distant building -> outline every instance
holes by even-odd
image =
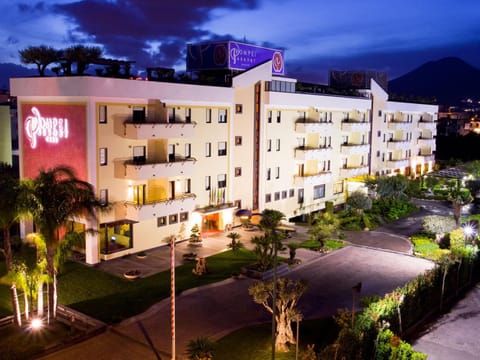
[[[203,233],[227,230],[241,223],[236,210],[249,208],[253,213],[273,208],[284,213],[288,219],[324,209],[327,202],[342,206],[348,193],[356,188],[362,176],[400,173],[415,177],[431,171],[434,165],[436,124],[438,108],[431,105],[391,102],[382,86],[372,79],[357,97],[297,92],[295,79],[274,75],[275,61],[270,59],[238,73],[222,86],[201,84],[132,80],[85,76],[11,79],[12,94],[18,97],[21,177],[34,177],[40,168],[63,164],[74,166],[79,177],[93,184],[99,197],[116,205],[109,214],[100,214],[97,225],[77,218],[77,228],[96,227],[99,232],[86,235],[85,248],[86,262],[92,264],[159,246],[168,236],[176,235],[179,240],[188,238],[192,227],[198,223]]]

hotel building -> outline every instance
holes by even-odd
[[[224,231],[241,223],[235,212],[239,209],[248,209],[255,213],[268,208],[282,211],[288,219],[325,208],[327,201],[339,206],[344,203],[348,192],[357,188],[360,176],[402,173],[414,177],[432,170],[434,162],[437,106],[389,101],[387,92],[374,80],[367,79],[367,88],[360,91],[358,96],[344,96],[296,91],[296,80],[282,75],[283,65],[274,57],[234,75],[224,86],[86,76],[21,78],[11,79],[11,91],[18,103],[20,162],[21,177],[35,177],[39,169],[65,164],[74,168],[78,177],[93,184],[100,198],[113,204],[112,212],[101,214],[95,223],[77,218],[75,224],[79,230],[94,227],[99,232],[87,235],[83,249],[87,263],[91,264],[163,245],[169,236],[174,235],[180,240],[189,238],[192,226],[197,223],[203,232]]]

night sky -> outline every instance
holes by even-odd
[[[20,64],[18,50],[31,46],[47,45],[60,49],[76,44],[93,45],[103,47],[104,57],[136,61],[135,70],[139,72],[147,67],[173,67],[178,71],[185,70],[185,44],[203,41],[232,39],[285,50],[287,76],[314,82],[326,82],[329,70],[361,69],[387,71],[390,80],[400,76],[426,62],[449,56],[459,57],[480,69],[480,0],[470,0],[294,0],[85,0],[81,1],[63,0],[34,1],[30,0],[1,0],[0,8],[3,15],[0,24],[0,63]]]

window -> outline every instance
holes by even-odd
[[[145,156],[146,151],[146,147],[144,146],[133,146],[133,162],[136,164],[145,164],[146,160],[146,154]]]
[[[219,123],[226,123],[227,121],[227,110],[225,109],[219,109],[219,113],[218,120]]]
[[[235,145],[237,146],[242,145],[242,136],[235,136]]]
[[[237,114],[241,114],[243,111],[243,105],[241,104],[236,104],[235,107],[235,111]]]
[[[226,156],[227,152],[227,143],[225,142],[219,142],[218,145],[218,156]]]
[[[344,189],[344,185],[343,181],[339,181],[335,183],[334,184],[333,189],[333,193],[335,194],[339,194],[344,192],[343,187]]]
[[[266,181],[271,180],[271,169],[269,168],[268,167],[266,175],[266,180],[268,180]]]
[[[325,184],[321,184],[323,185],[318,185],[314,186],[313,191],[313,196],[314,200],[319,199],[325,197]]]
[[[212,109],[206,109],[206,123],[211,123],[212,121]]]
[[[168,161],[170,162],[174,162],[175,160],[175,144],[169,144],[168,147]]]
[[[191,158],[191,145],[190,143],[186,143],[185,146],[185,158],[187,159]]]
[[[234,202],[234,206],[239,209],[243,208],[241,206],[241,200],[235,200]]]
[[[235,176],[237,177],[241,176],[242,172],[242,168],[240,167],[236,167],[235,170]]]
[[[280,139],[276,139],[276,151],[280,151]]]
[[[206,142],[205,152],[205,156],[207,157],[211,157],[211,144],[209,141],[207,144]]]
[[[382,110],[378,110],[378,116],[381,117],[382,115]]]
[[[380,137],[381,137],[381,131],[380,130],[377,132],[377,136]]]
[[[176,109],[174,108],[168,108],[168,122],[171,123],[175,123],[176,121]]]
[[[157,220],[157,227],[159,227],[166,226],[167,224],[167,217],[165,216],[161,216],[163,217],[158,217]]]
[[[273,140],[269,139],[267,141],[267,152],[270,152],[271,151],[271,147],[272,141]]]
[[[99,148],[99,162],[100,166],[104,166],[107,165],[108,159],[108,153],[107,148]]]
[[[265,202],[267,203],[271,202],[271,194],[266,194],[265,197]]]
[[[279,123],[281,122],[281,111],[277,111],[276,122]]]
[[[278,179],[280,178],[280,167],[276,167],[275,170],[275,178]]]
[[[144,123],[146,118],[146,114],[145,107],[142,107],[134,106],[132,110],[132,119],[133,123]]]
[[[225,188],[226,186],[226,174],[220,174],[217,176],[218,188]]]
[[[280,200],[280,192],[275,192],[274,195],[274,200],[276,201]]]
[[[379,151],[377,151],[377,155],[375,156],[380,157],[381,152]]]
[[[191,123],[191,108],[186,108],[185,111],[185,122],[187,123]]]
[[[207,190],[207,191],[211,189],[211,177],[209,176],[205,176],[205,190]]]
[[[272,121],[272,111],[268,111],[268,123],[271,123]]]
[[[100,189],[99,198],[101,206],[102,205],[106,205],[108,202],[108,189]]]
[[[104,124],[108,123],[107,122],[107,106],[105,105],[100,105],[99,108],[99,123]]]
[[[282,191],[281,195],[282,199],[288,198],[287,197],[287,191],[285,190],[283,191]]]
[[[180,215],[180,222],[183,222],[188,221],[189,215],[189,213],[187,212],[181,212]]]
[[[173,224],[178,222],[178,214],[173,214],[169,215],[169,224]]]
[[[289,197],[294,197],[295,191],[294,189],[290,189],[289,192]]]
[[[304,189],[302,188],[300,189],[298,189],[297,198],[299,204],[300,202],[300,204],[304,202]]]
[[[385,161],[385,153],[382,153],[382,161]]]

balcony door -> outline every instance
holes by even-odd
[[[175,160],[175,145],[173,144],[169,144],[168,147],[168,161],[170,162],[174,162]]]
[[[146,161],[146,147],[144,146],[134,146],[133,149],[133,160],[135,164],[144,164]]]
[[[141,184],[139,185],[135,185],[133,188],[133,197],[134,203],[138,205],[142,205],[146,203],[146,186],[145,184]]]

